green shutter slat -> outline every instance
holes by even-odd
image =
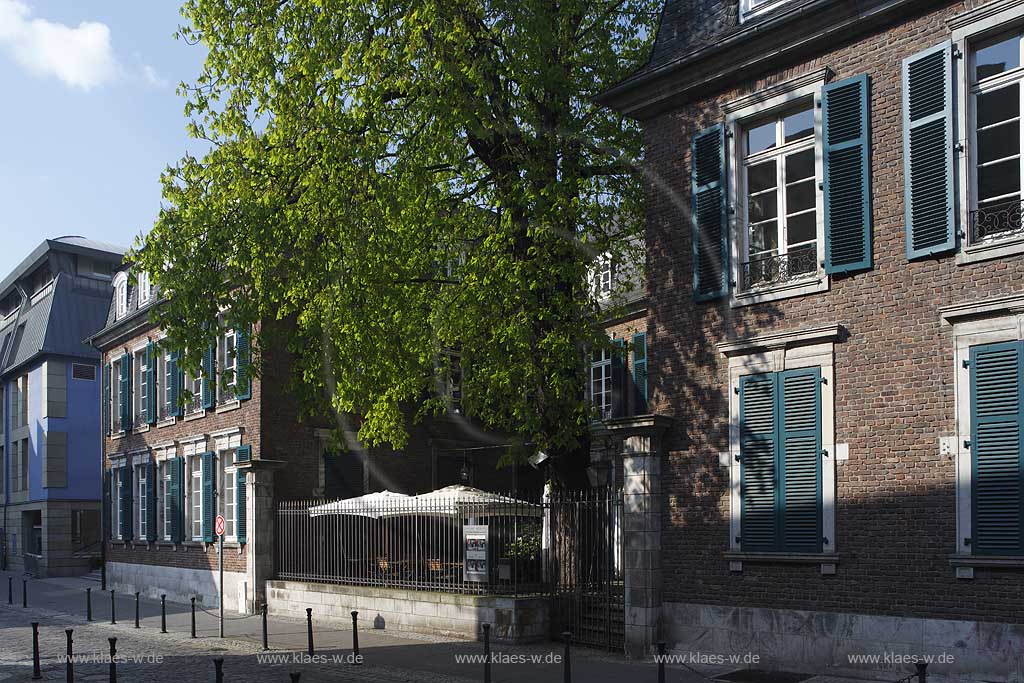
[[[1024,555],[1024,498],[1022,494],[1024,467],[1022,460],[1021,438],[1024,421],[1024,361],[1024,343],[1009,342],[971,348],[972,494],[972,547],[974,553],[982,555]]]
[[[201,479],[202,493],[202,534],[204,542],[211,543],[215,541],[214,528],[215,502],[214,495],[215,486],[214,465],[214,453],[206,452],[201,455],[202,467]]]
[[[624,386],[625,382],[624,353],[624,339],[615,339],[612,343],[613,347],[611,353],[611,379],[612,383],[611,402],[611,409],[612,417],[623,417],[625,414],[625,395]]]
[[[776,509],[776,418],[775,377],[770,374],[743,376],[740,383],[741,534],[742,550],[772,552],[777,549],[778,525]]]
[[[102,510],[103,518],[101,526],[104,540],[109,540],[112,534],[111,525],[112,511],[111,490],[112,482],[111,469],[104,469],[103,474],[103,485]]]
[[[902,64],[904,181],[905,189],[905,218],[907,239],[906,250],[908,259],[922,258],[956,248],[953,174],[952,43],[946,42],[905,59]]]
[[[126,353],[122,355],[120,368],[121,398],[120,414],[122,431],[127,432],[131,430],[132,422],[132,412],[131,355]]]
[[[104,434],[108,436],[111,434],[111,381],[112,365],[108,363],[104,366],[103,373],[103,394],[102,417],[104,428]]]
[[[870,145],[869,80],[866,74],[825,85],[822,90],[823,146],[823,187],[824,201],[826,272],[833,274],[870,268],[872,264],[870,165]]]
[[[215,347],[211,344],[204,352],[202,360],[202,404],[204,408],[213,408],[216,402],[216,386],[217,378],[215,375]]]
[[[237,378],[236,397],[240,400],[246,400],[251,398],[251,379],[248,372],[251,359],[250,337],[247,332],[236,332],[236,374]]]
[[[133,539],[133,504],[132,467],[130,464],[122,467],[121,492],[121,516],[123,533],[122,534],[122,540],[129,541]]]
[[[247,526],[246,505],[246,491],[245,476],[246,470],[240,470],[236,472],[236,512],[237,520],[236,525],[237,530],[236,532],[238,543],[246,543]]]
[[[780,502],[781,550],[788,552],[822,552],[821,467],[821,425],[820,368],[806,368],[779,373],[778,380],[779,469],[782,473],[778,498]]]
[[[170,352],[168,372],[170,384],[171,416],[180,417],[182,412],[182,408],[180,404],[180,397],[182,378],[178,365],[178,360],[179,354],[175,351]]]
[[[634,414],[645,414],[648,409],[648,385],[647,356],[646,333],[636,333],[632,339],[633,348],[632,373],[635,399]]]
[[[156,347],[153,342],[149,342],[146,347],[147,387],[147,423],[153,426],[157,421],[157,400],[158,392],[156,384]]]
[[[247,462],[251,460],[251,445],[244,445],[236,448],[235,461],[236,463]]]
[[[182,543],[184,522],[183,513],[184,509],[183,488],[183,476],[184,460],[181,456],[170,459],[170,483],[169,492],[171,499],[171,540],[175,543]]]
[[[697,301],[711,300],[725,295],[728,290],[728,226],[726,213],[725,142],[724,125],[717,124],[694,135],[691,146],[691,182],[692,204],[693,280],[694,296]]]
[[[157,495],[158,490],[157,481],[157,470],[156,463],[151,459],[147,465],[146,473],[147,479],[147,540],[153,542],[158,539],[157,530],[157,510],[158,512]]]

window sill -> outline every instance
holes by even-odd
[[[951,555],[949,558],[950,565],[956,567],[1006,568],[1019,568],[1024,569],[1024,556],[980,556],[958,555]]]
[[[133,433],[138,434],[144,433],[150,430],[151,425],[147,424],[140,424],[142,425],[137,425],[133,427]]]
[[[127,434],[124,430],[112,433],[107,437],[114,440],[125,438]]]
[[[190,421],[200,419],[206,416],[206,410],[204,409],[202,410],[186,414],[183,419],[186,421]]]
[[[167,427],[172,426],[176,423],[176,417],[172,416],[171,417],[165,418],[156,424],[158,429]]]
[[[218,414],[232,411],[240,408],[241,404],[239,399],[233,399],[229,401],[218,405],[215,412]]]
[[[1018,236],[1012,239],[997,240],[986,244],[966,245],[957,253],[956,260],[957,265],[965,265],[994,259],[1024,253],[1024,237]]]
[[[730,301],[730,305],[735,308],[761,303],[806,295],[829,290],[829,277],[821,271],[816,276],[785,283],[779,285],[750,290],[743,292],[734,292]]]
[[[729,562],[729,571],[742,574],[744,562],[759,564],[786,564],[819,565],[821,575],[834,575],[836,571],[836,566],[839,562],[839,555],[835,553],[794,553],[754,552],[731,551],[723,554]]]

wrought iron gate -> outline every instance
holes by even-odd
[[[569,631],[574,643],[614,651],[624,650],[624,536],[622,490],[616,488],[604,487],[588,491],[559,493],[552,495],[547,504],[549,529],[545,535],[549,540],[547,571],[551,594],[551,620],[552,638]]]

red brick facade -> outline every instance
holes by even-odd
[[[909,263],[906,254],[902,137],[901,60],[951,37],[947,19],[966,10],[965,3],[933,3],[930,11],[917,10],[885,25],[832,37],[829,51],[749,79],[643,121],[647,168],[647,231],[650,314],[648,336],[652,412],[674,416],[661,476],[665,502],[662,539],[663,595],[666,602],[801,609],[872,614],[1017,622],[1024,584],[1024,568],[977,568],[973,580],[957,579],[950,558],[957,546],[956,464],[939,452],[938,437],[956,434],[954,344],[951,328],[940,323],[940,307],[1024,292],[1024,256],[1011,256],[960,266],[954,253]],[[736,308],[726,299],[696,304],[692,298],[693,267],[690,213],[690,140],[694,133],[725,119],[722,104],[827,65],[839,79],[866,73],[870,76],[871,168],[873,210],[874,266],[865,272],[832,277],[828,291]],[[835,575],[824,575],[816,565],[744,561],[741,572],[731,572],[726,555],[730,545],[729,469],[720,465],[720,453],[729,449],[729,364],[714,344],[780,330],[795,330],[828,322],[840,323],[846,334],[835,345],[835,441],[849,444],[849,460],[836,466],[836,544],[839,557]]]

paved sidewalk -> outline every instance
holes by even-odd
[[[111,624],[111,592],[101,591],[98,583],[82,579],[28,580],[28,608],[22,608],[22,576],[0,573],[0,680],[31,680],[31,621],[40,621],[40,648],[44,680],[65,680],[65,663],[57,658],[66,652],[65,628],[73,628],[77,681],[108,681],[108,663],[104,660],[86,663],[82,656],[103,657],[109,652],[108,638],[117,637],[117,652],[128,659],[118,664],[119,681],[214,681],[213,657],[223,657],[224,681],[289,681],[291,672],[300,672],[302,682],[339,681],[365,681],[369,683],[482,683],[483,663],[459,661],[464,655],[482,655],[482,644],[384,633],[376,630],[360,630],[359,641],[365,664],[354,667],[346,661],[351,652],[351,627],[314,621],[315,661],[307,661],[306,621],[273,617],[268,620],[270,653],[261,652],[261,619],[225,612],[225,639],[219,639],[216,612],[197,608],[197,639],[190,638],[190,606],[167,602],[167,634],[160,633],[160,601],[140,599],[140,629],[134,629],[135,600],[133,595],[114,594],[116,624]],[[493,683],[562,683],[561,644],[553,643],[526,647],[494,646]],[[657,670],[653,662],[640,662],[574,647],[572,655],[572,680],[578,683],[656,683]],[[708,678],[680,667],[670,667],[667,679],[672,683],[707,683]],[[86,587],[92,588],[93,622],[86,622]],[[806,683],[843,683],[838,679],[816,677]],[[13,577],[13,604],[7,604],[8,577]],[[707,669],[700,672],[710,676],[724,672]],[[509,662],[508,657],[523,658],[524,663]]]

